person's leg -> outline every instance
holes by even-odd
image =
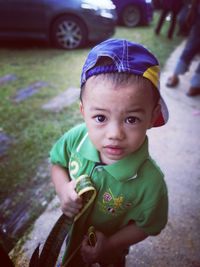
[[[169,87],[174,87],[178,84],[179,80],[178,76],[185,73],[188,69],[194,56],[199,52],[200,43],[199,28],[196,26],[198,25],[194,25],[191,30],[190,34],[186,43],[186,45],[178,61],[173,74],[171,77],[169,77],[166,85]]]
[[[194,75],[191,80],[191,86],[187,94],[189,96],[193,96],[200,95],[200,63],[199,63],[196,70]]]
[[[190,28],[185,22],[185,19],[189,11],[190,5],[189,3],[184,3],[180,11],[177,16],[177,18],[178,30],[177,35],[181,35],[186,36],[189,34]]]
[[[162,27],[164,21],[168,13],[168,10],[164,9],[163,11],[162,9],[160,16],[157,26],[155,30],[155,33],[158,35],[159,34]]]
[[[170,26],[168,32],[168,38],[171,39],[173,35],[175,29],[176,23],[177,12],[172,11],[171,13],[171,17]]]

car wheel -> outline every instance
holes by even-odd
[[[84,25],[80,20],[75,17],[71,16],[62,16],[54,22],[51,33],[51,37],[54,45],[59,48],[66,49],[73,49],[78,48],[84,45],[86,41],[87,37],[87,31]]]
[[[128,5],[130,6],[125,7],[122,13],[122,22],[125,26],[129,27],[133,27],[139,24],[141,20],[141,14],[140,9],[136,6],[132,5]]]

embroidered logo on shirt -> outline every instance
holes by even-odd
[[[130,202],[126,202],[123,195],[122,195],[115,197],[112,192],[110,188],[103,194],[102,199],[99,200],[98,203],[100,210],[104,213],[110,214],[114,216],[116,216],[122,213],[128,208],[132,205],[131,204]]]
[[[73,156],[69,163],[69,171],[71,178],[75,179],[77,176],[81,166],[81,164],[80,160],[76,157]]]

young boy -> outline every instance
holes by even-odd
[[[78,178],[85,174],[89,176],[96,191],[96,196],[89,211],[82,222],[80,215],[78,226],[73,229],[74,235],[70,234],[70,239],[80,238],[81,246],[76,256],[87,264],[96,263],[106,266],[111,263],[115,266],[124,266],[124,253],[128,247],[141,241],[151,235],[158,235],[167,223],[168,203],[167,190],[161,170],[151,158],[148,152],[148,140],[146,133],[149,128],[164,125],[168,118],[167,108],[159,92],[159,64],[156,58],[145,48],[141,45],[120,39],[110,39],[99,44],[91,50],[83,67],[81,79],[80,107],[85,123],[75,127],[58,140],[51,151],[52,173],[52,178],[55,188],[60,200],[63,213],[72,220],[80,212],[84,205],[76,190],[76,183]],[[87,230],[91,225],[95,227],[96,243],[92,247],[88,241]],[[76,266],[84,266],[84,263],[76,263]],[[80,237],[80,231],[86,234]]]

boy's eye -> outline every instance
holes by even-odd
[[[99,115],[95,116],[95,118],[96,122],[103,123],[101,122],[105,122],[106,118],[104,115]]]
[[[131,116],[129,117],[127,117],[125,121],[126,121],[126,123],[130,124],[134,124],[140,121],[139,120],[137,117]]]

